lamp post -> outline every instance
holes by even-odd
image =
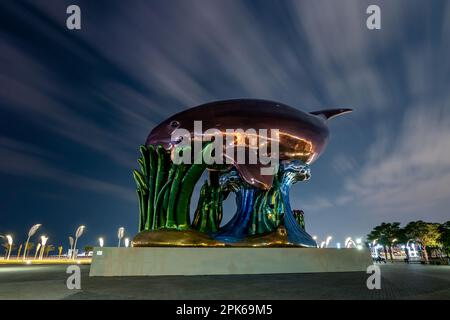
[[[314,241],[316,241],[317,248],[318,247],[320,246],[317,244],[317,236],[314,235],[313,238]]]
[[[41,247],[41,243],[37,243],[39,244],[36,246],[36,251],[34,257],[34,259],[36,259],[39,251]]]
[[[47,242],[48,239],[49,238],[44,235],[42,236],[41,237],[41,248],[39,260],[42,260],[43,258],[43,257],[45,250],[45,246]]]
[[[325,246],[325,248],[327,248],[329,244],[332,239],[332,236],[328,236],[326,239]]]
[[[16,260],[19,260],[20,259],[20,255],[23,245],[24,244],[20,244],[19,248],[17,252]]]
[[[362,240],[361,238],[357,238],[356,241],[357,246],[356,244],[357,249],[361,250],[362,248]]]
[[[346,249],[348,246],[348,244],[351,239],[352,238],[348,237],[345,239],[344,245]]]
[[[374,239],[372,242],[372,246],[371,248],[372,252],[372,256],[374,257],[378,257],[378,253],[376,244],[378,240],[379,239]]]
[[[350,248],[350,245],[354,245],[352,246],[356,247],[356,245],[354,241],[353,241],[351,237],[347,237],[345,241],[345,248]]]
[[[74,244],[72,258],[74,261],[76,257],[76,247],[78,239],[83,234],[85,227],[86,226],[82,225],[78,227],[76,231]]]
[[[30,238],[32,237],[41,226],[41,224],[34,224],[30,229],[28,233],[28,237],[26,242],[24,250],[23,259],[24,260],[26,259],[26,255],[28,250],[28,246]]]
[[[6,237],[9,247],[7,256],[7,260],[11,259],[10,258],[11,251],[12,249],[13,239],[11,235],[6,235]]]
[[[348,248],[349,242],[351,241],[351,237],[347,237],[344,243],[345,248]]]
[[[99,242],[99,246],[102,247],[104,246],[104,240],[101,236],[98,240]]]
[[[124,227],[120,227],[118,230],[118,246],[119,248],[121,244],[121,240],[124,236],[124,234],[125,230]]]
[[[71,257],[72,257],[73,253],[74,238],[71,236],[68,237],[69,241],[70,247],[67,257],[68,259],[69,257],[69,252]]]

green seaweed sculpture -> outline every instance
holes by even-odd
[[[150,230],[168,229],[185,230],[191,227],[189,214],[190,202],[195,185],[202,175],[206,168],[206,163],[188,165],[183,163],[177,165],[171,161],[169,152],[165,151],[162,146],[155,147],[151,145],[140,147],[141,156],[138,160],[140,171],[134,169],[133,174],[137,187],[137,192],[139,203],[139,231]],[[210,156],[211,148],[209,144],[204,146],[202,152],[205,158]]]
[[[224,194],[220,191],[220,186],[212,184],[207,181],[205,181],[201,188],[200,195],[196,211],[193,220],[192,227],[196,230],[200,232],[208,233],[212,233],[218,231],[223,215],[223,204]]]
[[[200,241],[204,245],[220,245],[219,240],[229,244],[243,240],[246,236],[261,236],[275,232],[279,227],[284,225],[284,219],[286,212],[290,213],[299,227],[304,230],[303,214],[299,214],[296,210],[292,212],[286,200],[286,186],[291,184],[292,177],[297,176],[296,170],[304,170],[304,165],[293,162],[275,175],[272,187],[268,190],[261,190],[253,187],[243,181],[236,170],[226,171],[216,171],[217,167],[208,167],[205,160],[210,157],[213,149],[211,144],[204,144],[202,151],[202,162],[196,164],[174,163],[171,159],[170,153],[159,145],[155,147],[152,145],[140,147],[139,170],[133,171],[139,203],[139,232],[184,231],[189,231],[189,237],[203,235],[196,243]],[[221,223],[223,215],[223,202],[230,192],[235,192],[238,210],[232,220],[221,228]],[[210,178],[203,183],[192,223],[190,219],[190,204],[195,186],[206,169]],[[177,241],[171,240],[169,244],[178,245]],[[161,244],[159,237],[157,242]]]

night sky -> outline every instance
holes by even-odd
[[[138,148],[152,128],[171,114],[208,101],[243,97],[275,100],[308,111],[338,107],[354,108],[354,113],[330,121],[331,137],[327,150],[311,167],[312,179],[293,187],[292,207],[305,210],[307,231],[321,240],[330,233],[340,243],[347,236],[364,236],[381,221],[407,221],[421,219],[431,222],[443,222],[450,219],[450,3],[446,1],[342,1],[253,1],[210,0],[112,1],[28,1],[4,0],[0,3],[0,234],[12,233],[16,243],[24,240],[29,227],[36,222],[44,225],[37,235],[48,234],[50,244],[68,246],[67,238],[81,223],[87,226],[80,245],[96,244],[98,236],[104,236],[107,245],[117,245],[117,227],[124,226],[130,239],[137,231],[138,207],[131,170],[137,166]],[[82,14],[82,30],[66,29],[66,7],[71,4],[79,4]],[[382,30],[366,29],[366,9],[370,3],[381,6]],[[225,220],[230,219],[234,209],[231,201],[227,201]]]

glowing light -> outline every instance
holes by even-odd
[[[325,247],[329,247],[328,246],[332,238],[332,236],[329,236],[326,238]]]
[[[76,249],[78,238],[81,237],[84,232],[86,226],[82,225],[78,227],[75,234],[75,238],[74,245],[72,250],[73,260],[75,260],[76,256],[77,249]]]
[[[124,227],[120,227],[118,230],[117,237],[118,235],[118,246],[119,248],[121,244],[121,240],[124,236],[125,229]]]
[[[98,240],[99,240],[99,246],[102,247],[104,246],[104,240],[101,236]]]
[[[362,243],[362,239],[361,238],[357,238],[356,241],[357,244],[361,244]]]
[[[26,242],[24,250],[23,259],[24,260],[26,259],[26,255],[28,250],[28,246],[30,238],[34,235],[41,226],[41,224],[34,224],[30,229],[28,233],[28,237]]]
[[[41,242],[43,248],[46,244],[48,239],[48,236],[47,238],[44,234],[42,237],[41,235]]]
[[[341,243],[338,242],[336,245],[336,246],[339,250],[341,247]]]
[[[49,238],[44,235],[42,236],[41,237],[41,249],[40,253],[39,260],[42,260],[43,258],[45,246],[47,242],[48,239]]]
[[[129,243],[129,238],[125,238],[124,243],[125,247],[129,247],[130,241]]]
[[[347,237],[345,241],[345,248],[350,248],[351,246],[356,247],[357,247],[356,242],[355,244],[355,240],[354,242],[351,237]]]
[[[11,235],[6,235],[7,240],[9,247],[8,249],[7,260],[11,259],[10,258],[11,251],[12,249],[13,239]]]

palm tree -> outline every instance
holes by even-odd
[[[391,261],[393,260],[392,250],[392,246],[394,242],[401,234],[400,222],[388,223],[384,222],[377,226],[373,229],[370,234],[367,235],[367,239],[370,241],[376,240],[379,244],[383,246],[386,258],[387,258],[387,248],[389,248],[389,252]]]
[[[26,248],[23,249],[27,251],[25,252],[31,252],[32,250],[35,246],[36,245],[32,242],[28,242],[26,245]]]
[[[85,255],[88,256],[88,253],[92,251],[93,251],[94,247],[89,245],[88,245],[84,247]]]
[[[50,244],[51,245],[46,245],[45,249],[44,250],[45,257],[48,257],[50,253],[51,252],[55,250],[55,246]]]
[[[420,220],[418,221],[414,221],[407,224],[405,228],[405,234],[411,239],[413,239],[421,243],[423,249],[423,253],[426,264],[429,260],[428,258],[427,247],[436,246],[439,244],[440,233],[439,230],[440,225],[437,223],[428,223]]]

